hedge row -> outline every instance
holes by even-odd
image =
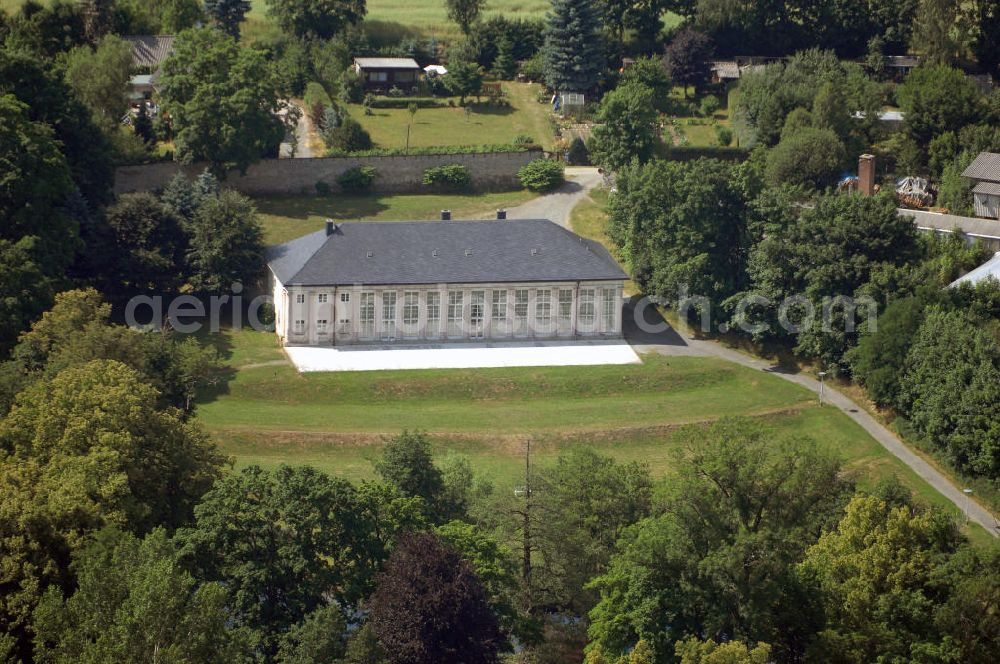
[[[712,147],[672,146],[667,148],[663,158],[668,161],[692,161],[701,158],[712,158],[727,161],[744,161],[750,156],[750,149],[734,147]]]
[[[331,149],[327,151],[326,156],[331,157],[349,156],[353,157],[366,156],[395,156],[473,154],[522,152],[542,152],[542,147],[536,144],[493,144],[491,145],[457,146],[445,146],[411,147],[408,151],[402,148],[378,148],[370,150],[351,152],[340,151]]]

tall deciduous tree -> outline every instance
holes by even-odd
[[[1000,401],[1000,345],[979,319],[964,311],[950,311],[930,309],[916,335],[906,361],[897,405],[906,413],[915,429],[943,451],[949,460],[962,470],[993,478],[1000,477]]]
[[[539,553],[545,564],[536,579],[540,586],[551,588],[552,599],[573,611],[584,612],[591,609],[597,598],[596,593],[585,589],[588,580],[606,568],[616,542],[626,529],[649,514],[652,500],[652,483],[647,466],[639,463],[618,463],[589,449],[576,449],[559,457],[554,465],[540,470],[536,482],[539,511],[543,516],[536,528]]]
[[[480,95],[482,89],[483,77],[482,72],[477,63],[469,61],[456,61],[449,64],[449,72],[445,80],[445,85],[449,92],[460,97],[460,104],[464,105],[466,97]]]
[[[135,371],[116,361],[96,361],[66,369],[53,378],[33,384],[19,394],[9,415],[0,424],[0,542],[0,567],[9,571],[0,578],[0,631],[15,638],[18,655],[30,662],[31,614],[45,588],[54,583],[63,588],[71,587],[70,553],[81,546],[87,534],[107,525],[116,525],[140,533],[159,525],[174,528],[190,519],[193,506],[218,476],[222,460],[204,434],[194,426],[183,422],[176,411],[159,411],[157,391],[142,381]]]
[[[948,517],[939,511],[918,510],[908,505],[895,505],[875,496],[857,496],[850,503],[836,530],[823,535],[809,550],[801,567],[802,576],[816,583],[825,607],[827,624],[812,647],[808,659],[823,658],[826,653],[836,652],[845,662],[866,662],[878,660],[908,659],[914,651],[935,651],[939,640],[933,625],[933,607],[940,599],[942,587],[934,572],[956,548],[958,541],[957,531]]]
[[[674,38],[667,47],[664,56],[664,63],[667,73],[671,79],[683,85],[685,97],[689,86],[696,88],[707,80],[710,66],[709,62],[713,49],[711,39],[706,35],[691,28],[683,28]]]
[[[132,67],[132,51],[130,45],[114,35],[105,35],[93,50],[87,46],[77,47],[68,53],[66,67],[66,80],[78,99],[86,105],[94,117],[96,123],[108,130],[116,129],[120,119],[128,108],[128,101],[125,95]]]
[[[262,650],[272,657],[280,646],[283,634],[312,612],[327,604],[332,597],[344,606],[353,606],[366,592],[378,560],[370,550],[376,540],[352,486],[344,480],[332,478],[313,469],[281,467],[270,473],[253,465],[218,481],[195,511],[196,525],[178,533],[185,555],[201,578],[222,583],[226,587],[237,621],[258,633]]]
[[[144,661],[152,658],[167,661],[238,661],[249,654],[250,645],[239,631],[232,628],[224,588],[214,583],[200,584],[181,567],[175,547],[161,528],[140,539],[110,527],[98,532],[90,543],[74,554],[73,566],[78,588],[65,600],[59,587],[50,587],[34,614],[36,657],[39,661],[67,664],[84,661]]]
[[[114,257],[110,262],[112,266],[110,287],[113,293],[121,295],[131,294],[142,291],[169,292],[177,288],[183,281],[183,274],[177,267],[183,264],[187,241],[179,218],[152,194],[144,193],[123,194],[115,204],[107,209],[105,216],[110,234],[111,246],[106,248]]]
[[[662,58],[650,57],[638,57],[621,75],[621,83],[627,83],[632,82],[641,84],[650,88],[653,93],[653,103],[656,110],[663,112],[667,111],[672,82],[667,74]]]
[[[245,20],[245,16],[252,7],[250,0],[205,0],[205,11],[214,22],[227,34],[236,39],[240,38],[240,24]]]
[[[498,661],[498,651],[504,640],[496,617],[491,610],[486,592],[471,564],[463,559],[459,552],[443,544],[435,534],[418,533],[403,536],[378,576],[376,589],[367,602],[370,623],[390,663],[395,664],[436,664],[447,661],[462,662],[469,664],[491,664]]]
[[[471,484],[471,471],[461,458],[457,459],[458,463],[445,468],[446,472],[435,465],[429,439],[423,432],[404,432],[388,441],[381,457],[375,463],[375,470],[383,480],[399,491],[402,495],[421,499],[427,518],[432,522],[443,523],[451,519],[463,517],[468,498],[468,491]]]
[[[920,0],[914,22],[914,29],[911,41],[911,48],[923,54],[926,59],[934,64],[949,65],[954,62],[965,45],[961,27],[956,22],[962,10],[961,3],[950,0]]]
[[[267,0],[269,14],[273,16],[282,28],[300,37],[311,36],[328,39],[337,35],[347,28],[357,24],[364,18],[366,11],[365,0]]]
[[[543,48],[545,77],[547,85],[558,93],[571,92],[588,93],[596,87],[604,70],[605,60],[602,45],[600,12],[594,0],[553,0],[552,12],[548,19],[545,35],[545,44]]]
[[[68,462],[80,465],[79,474],[106,488],[94,495],[109,522],[122,524],[141,532],[158,525],[176,527],[190,520],[193,507],[216,478],[222,460],[199,427],[183,421],[176,409],[161,410],[156,389],[142,381],[137,371],[117,361],[97,360],[65,369],[52,378],[31,386],[19,395],[12,410],[0,426],[0,436],[12,460],[29,458],[56,472],[64,471]]]
[[[603,97],[597,117],[598,125],[594,128],[590,148],[590,158],[608,170],[618,171],[635,159],[641,163],[648,161],[653,154],[658,142],[655,125],[656,115],[653,89],[639,83],[627,81]]]
[[[486,4],[486,0],[446,0],[446,3],[449,19],[456,23],[464,34],[468,35],[470,31],[470,27],[477,21],[482,11]]]
[[[164,62],[161,86],[163,105],[171,115],[179,155],[187,161],[209,161],[217,172],[232,168],[243,170],[264,156],[275,155],[284,134],[283,126],[275,114],[277,107],[276,84],[271,66],[262,51],[252,48],[240,48],[232,38],[211,29],[199,29],[183,32],[175,43],[175,53]]]
[[[775,446],[769,434],[748,420],[733,420],[687,431],[677,463],[678,475],[671,483],[663,510],[627,531],[607,571],[591,583],[601,594],[601,601],[591,613],[590,639],[609,653],[620,653],[644,638],[662,661],[674,653],[674,645],[691,634],[716,639],[729,638],[778,644],[800,644],[820,619],[812,600],[792,575],[792,566],[839,514],[847,487],[840,477],[840,463],[805,441],[787,441]]]
[[[991,72],[996,76],[1000,62],[1000,0],[979,0],[975,5],[975,20],[976,34],[973,43],[973,50],[981,67]]]
[[[336,662],[346,664],[352,664],[341,659],[345,654],[347,634],[347,629],[342,609],[335,604],[328,604],[317,609],[308,615],[284,635],[277,658],[281,664],[316,664],[320,662]]]
[[[0,229],[0,262],[5,268],[0,275],[0,347],[9,349],[19,333],[50,304],[56,288],[63,280],[79,241],[77,226],[60,208],[72,190],[69,168],[55,140],[54,133],[47,125],[30,120],[27,106],[9,94],[0,97],[0,170],[5,174],[0,183],[0,216],[4,221]]]
[[[830,307],[830,316],[824,322],[822,298],[851,297],[881,269],[907,265],[918,257],[917,233],[911,220],[898,215],[894,198],[887,196],[867,197],[830,195],[820,198],[815,205],[781,227],[770,228],[765,237],[751,249],[747,270],[753,285],[749,292],[767,302],[756,320],[743,322],[751,325],[764,324],[760,337],[791,335],[798,343],[798,352],[823,359],[832,369],[841,366],[843,354],[856,338],[857,332],[847,327],[845,318],[855,315],[845,306]],[[786,325],[778,319],[781,304],[787,298],[805,298],[814,309],[813,317],[791,305],[786,310]],[[874,311],[859,305],[856,316],[865,316]]]
[[[911,72],[897,91],[897,99],[905,117],[904,124],[908,134],[921,146],[927,146],[933,138],[948,131],[957,131],[967,125],[976,123],[983,117],[984,103],[982,95],[974,83],[961,71],[944,65],[919,67]]]
[[[707,297],[717,304],[746,285],[747,203],[738,185],[731,165],[719,161],[702,159],[687,163],[658,161],[626,167],[619,174],[617,182],[618,190],[609,201],[609,236],[625,256],[634,277],[645,291],[676,305],[687,295]]]
[[[91,210],[108,203],[113,199],[112,188],[114,176],[112,148],[106,137],[94,124],[89,112],[76,98],[65,81],[62,71],[27,51],[6,49],[0,50],[0,89],[27,105],[27,114],[31,121],[44,123],[51,127],[69,167],[73,182],[80,191]]]
[[[188,261],[191,269],[190,284],[200,291],[219,292],[227,291],[235,282],[251,286],[260,274],[264,263],[263,252],[263,233],[254,205],[248,198],[232,190],[225,190],[219,194],[204,199],[188,226],[189,236]]]

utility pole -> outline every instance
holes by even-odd
[[[525,585],[528,608],[530,609],[531,557],[531,498],[532,500],[530,457],[531,438],[527,438],[525,452],[525,507],[523,517],[523,546],[522,575]]]
[[[514,492],[515,496],[524,498],[524,505],[519,514],[522,519],[522,580],[524,591],[523,605],[525,611],[530,612],[532,607],[531,594],[531,587],[532,565],[531,556],[533,548],[531,541],[532,497],[530,452],[531,454],[531,441],[529,437],[525,445],[525,486],[515,488]]]

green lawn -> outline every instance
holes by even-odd
[[[681,139],[681,145],[696,147],[717,147],[718,143],[715,129],[716,125],[732,128],[730,112],[735,99],[736,88],[732,86],[728,93],[717,91],[695,95],[692,89],[688,89],[689,96],[685,98],[683,88],[675,86],[670,95],[670,111],[666,114],[676,122],[672,129],[668,126],[664,139],[669,143],[672,139],[672,134],[676,134]],[[698,112],[701,100],[709,94],[714,94],[719,100],[722,106],[710,117],[704,117]]]
[[[455,107],[421,108],[413,118],[410,130],[410,147],[422,147],[497,144],[509,144],[519,135],[529,136],[544,147],[551,148],[554,139],[553,130],[548,121],[550,112],[547,104],[539,103],[537,97],[542,88],[539,84],[504,82],[503,88],[511,107],[493,107],[485,103],[471,104],[465,108],[457,107],[458,98],[454,98]],[[352,104],[347,107],[350,114],[364,126],[378,147],[387,148],[405,148],[407,127],[412,119],[407,109],[373,109],[373,115],[365,115],[361,104]],[[446,105],[448,100],[439,100]]]
[[[451,209],[454,219],[479,219],[492,218],[497,208],[510,208],[538,196],[524,189],[506,192],[482,192],[463,194],[380,194],[278,197],[260,197],[255,199],[263,226],[266,245],[279,244],[322,228],[324,219],[329,218],[340,220],[421,220],[439,218],[441,209]]]
[[[608,200],[608,191],[602,187],[592,191],[589,197],[578,204],[573,210],[570,217],[570,226],[574,232],[586,238],[598,241],[608,249],[613,250],[612,245],[606,234],[607,216],[605,210]]]
[[[445,0],[366,0],[367,9],[366,22],[368,28],[377,34],[419,35],[453,39],[461,36],[457,26],[448,19]],[[551,0],[487,0],[485,16],[497,14],[526,19],[543,19],[551,7]],[[248,18],[253,23],[265,23],[269,20],[266,15],[267,0],[252,0],[253,9]],[[667,11],[663,18],[666,27],[673,27],[681,22],[681,16]]]
[[[515,484],[521,473],[525,440],[531,439],[536,463],[550,461],[569,446],[587,444],[622,461],[646,461],[656,476],[670,475],[679,426],[696,426],[724,416],[756,416],[779,439],[790,438],[829,449],[844,458],[847,470],[864,486],[894,474],[925,500],[946,507],[948,503],[847,417],[835,409],[818,407],[813,394],[777,377],[712,358],[645,356],[642,365],[298,374],[287,362],[273,335],[264,333],[228,333],[216,339],[234,372],[198,405],[198,419],[240,466],[252,463],[272,467],[282,463],[312,465],[329,473],[354,479],[372,477],[371,462],[383,440],[405,428],[426,430],[432,436],[437,454],[459,453],[468,456],[477,472],[503,486]],[[989,537],[983,532],[972,532],[976,539]]]

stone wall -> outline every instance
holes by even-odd
[[[519,152],[427,155],[305,158],[264,160],[250,167],[245,175],[233,170],[227,177],[224,185],[250,195],[283,195],[316,194],[316,182],[325,182],[335,192],[338,188],[335,180],[341,173],[358,166],[374,166],[379,173],[373,185],[374,191],[393,192],[407,192],[421,190],[423,173],[427,168],[449,164],[463,164],[470,170],[474,186],[488,188],[509,188],[518,186],[517,171],[530,161],[545,156],[540,152]],[[163,188],[176,173],[183,172],[193,178],[205,170],[206,164],[183,165],[173,162],[120,167],[116,170],[115,192],[155,191]]]

